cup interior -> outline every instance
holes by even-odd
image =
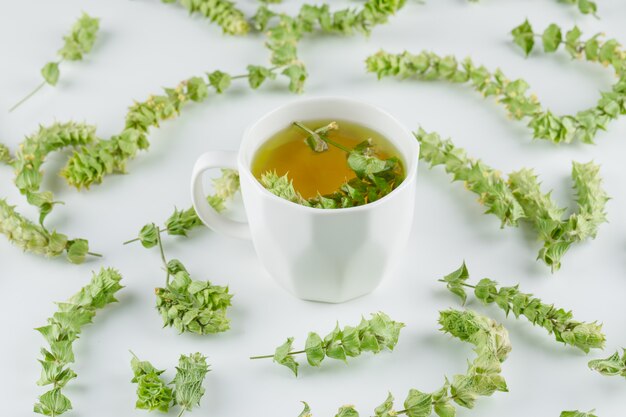
[[[388,139],[398,150],[404,163],[406,172],[405,183],[416,175],[419,152],[419,145],[412,133],[390,114],[378,107],[361,101],[339,97],[318,97],[320,98],[300,99],[282,106],[274,110],[262,117],[245,131],[239,154],[239,168],[245,168],[245,175],[251,175],[251,165],[254,157],[260,146],[278,132],[289,126],[293,122],[297,120],[330,119],[345,120],[362,125],[378,132]]]

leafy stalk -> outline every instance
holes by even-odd
[[[54,86],[56,85],[60,76],[59,65],[64,61],[78,61],[82,60],[84,55],[90,52],[95,42],[99,26],[99,19],[91,17],[84,12],[79,19],[74,24],[70,33],[64,36],[64,45],[57,53],[60,60],[48,62],[40,71],[44,81],[31,92],[10,108],[9,112],[13,111],[35,94],[47,84]]]
[[[320,335],[314,332],[309,333],[303,350],[293,350],[293,338],[288,338],[285,343],[277,347],[273,355],[254,356],[249,359],[267,359],[272,358],[274,362],[287,367],[297,376],[299,364],[293,356],[304,353],[310,366],[319,367],[326,357],[346,362],[348,357],[357,357],[363,352],[368,351],[376,354],[385,349],[392,351],[397,343],[401,329],[406,326],[402,323],[391,320],[386,314],[379,312],[372,315],[371,319],[367,320],[363,318],[357,327],[345,326],[342,330],[337,323],[334,330],[322,339]]]
[[[455,405],[472,409],[480,396],[490,396],[498,391],[507,392],[506,382],[501,374],[501,364],[506,358],[511,350],[508,333],[504,327],[492,320],[473,311],[447,310],[440,312],[439,324],[442,326],[441,330],[461,340],[475,346],[476,357],[473,362],[469,363],[467,373],[456,375],[450,380],[446,379],[442,388],[432,393],[427,393],[414,389],[410,390],[401,408],[397,411],[394,406],[394,397],[389,393],[385,401],[374,410],[374,416],[379,417],[389,417],[403,415],[410,417],[429,417],[434,413],[441,417],[453,417],[457,414]],[[359,417],[358,413],[353,406],[345,406],[340,408],[336,417]],[[311,417],[309,405],[304,403],[305,407],[300,416]]]
[[[547,330],[549,334],[553,334],[557,341],[577,348],[587,353],[592,349],[603,349],[606,338],[602,331],[602,325],[596,322],[590,323],[574,321],[572,312],[556,307],[552,304],[546,304],[531,294],[519,292],[519,285],[498,288],[497,283],[491,279],[485,278],[474,285],[467,283],[469,275],[465,262],[462,266],[438,281],[445,283],[450,291],[460,297],[464,304],[467,298],[466,288],[472,288],[476,297],[485,304],[495,304],[505,312],[507,316],[511,311],[517,319],[523,315],[534,325],[540,326]]]
[[[36,133],[27,137],[20,145],[17,152],[12,157],[7,147],[0,145],[0,160],[9,164],[15,169],[15,183],[21,194],[25,195],[28,202],[39,210],[39,225],[34,224],[19,214],[3,200],[0,201],[0,233],[6,234],[11,241],[26,251],[49,256],[57,256],[66,251],[70,261],[74,263],[81,263],[89,252],[88,242],[83,239],[69,240],[65,235],[49,231],[44,225],[45,218],[59,202],[54,200],[53,194],[49,191],[40,191],[43,175],[41,168],[48,154],[70,147],[75,148],[98,141],[95,135],[95,128],[84,124],[70,122],[68,123],[55,123],[48,127],[40,127]]]
[[[231,81],[239,79],[247,79],[251,88],[256,89],[268,79],[274,79],[279,68],[268,68],[250,65],[245,74],[235,76],[219,71],[208,73],[206,77],[193,77],[182,82],[174,88],[166,88],[163,95],[150,96],[146,101],[135,103],[127,112],[125,127],[121,133],[107,140],[99,141],[74,153],[61,173],[69,184],[77,188],[88,187],[95,183],[100,183],[106,175],[116,172],[125,172],[127,161],[135,157],[138,151],[147,149],[149,145],[148,136],[150,128],[159,126],[161,122],[174,118],[179,114],[184,105],[191,101],[202,102],[208,98],[210,89],[219,94],[225,92],[231,85]]]
[[[41,226],[32,222],[16,211],[14,206],[10,206],[5,199],[0,199],[0,233],[6,235],[9,241],[24,251],[48,257],[55,257],[65,253],[68,261],[78,264],[83,262],[87,255],[98,256],[102,256],[95,253],[89,252],[89,246],[87,240],[81,239],[69,239],[66,235],[59,233],[54,230],[50,231]]]
[[[463,181],[468,189],[479,196],[479,202],[487,207],[486,213],[495,214],[501,221],[503,226],[517,226],[520,220],[524,219],[532,224],[543,244],[538,257],[554,271],[560,269],[562,257],[574,243],[595,237],[599,226],[606,221],[605,206],[609,198],[603,188],[598,166],[592,162],[586,163],[573,162],[572,177],[576,194],[577,211],[564,218],[565,209],[558,207],[549,194],[542,193],[537,178],[531,169],[524,169],[510,174],[508,180],[503,179],[499,173],[482,162],[468,157],[464,149],[456,148],[450,140],[442,140],[438,134],[425,132],[421,128],[415,135],[421,146],[420,157],[432,166],[442,165],[455,181]]]
[[[150,248],[156,246],[159,240],[158,233],[166,233],[173,236],[187,236],[188,232],[202,224],[193,207],[183,210],[176,209],[173,213],[165,222],[165,227],[160,228],[152,222],[142,227],[137,238],[127,241],[124,244],[140,241],[145,248]],[[214,189],[214,194],[206,197],[208,202],[217,212],[222,212],[226,207],[226,203],[232,199],[239,189],[239,175],[237,171],[229,169],[222,169],[222,176],[212,180]]]
[[[162,245],[160,231],[157,231],[157,240],[163,265],[166,272],[166,280],[165,287],[155,289],[157,310],[162,317],[164,327],[175,327],[180,333],[187,332],[205,335],[224,332],[230,329],[230,320],[226,317],[227,310],[231,303],[232,296],[228,287],[213,285],[208,281],[200,281],[192,280],[190,275],[180,260],[174,259],[167,261]]]
[[[234,35],[244,35],[248,33],[249,28],[249,24],[242,11],[236,7],[234,2],[226,0],[160,0],[164,3],[176,3],[178,2],[192,14],[199,14],[206,18],[211,22],[220,26],[225,34]]]
[[[209,371],[209,366],[206,361],[206,357],[199,353],[187,355],[181,355],[175,376],[169,385],[174,385],[174,389],[170,388],[163,380],[161,375],[165,370],[158,370],[149,362],[140,360],[133,354],[131,365],[134,375],[132,382],[137,384],[137,397],[136,408],[150,410],[148,411],[158,410],[162,412],[168,412],[173,405],[177,405],[181,407],[178,417],[182,416],[187,411],[191,411],[194,406],[198,405],[205,391],[202,385],[206,375]]]
[[[45,218],[52,210],[54,205],[59,203],[54,201],[53,194],[48,191],[40,191],[43,174],[41,167],[48,154],[67,148],[78,148],[98,141],[95,132],[95,127],[80,123],[69,122],[67,123],[56,123],[47,127],[40,126],[38,132],[27,137],[20,145],[12,162],[15,172],[15,184],[22,194],[26,196],[28,203],[38,208],[40,212],[40,217],[39,221],[42,226]]]
[[[609,357],[605,359],[599,359],[590,361],[588,365],[593,370],[598,372],[603,375],[608,376],[620,376],[626,378],[626,349],[624,349],[620,358],[619,352],[615,352],[614,354]]]
[[[286,67],[282,72],[290,77],[292,89],[301,92],[308,75],[304,63],[298,59],[297,47],[304,35],[312,33],[317,29],[325,33],[352,35],[358,32],[369,35],[373,27],[387,22],[388,18],[404,6],[406,0],[367,0],[360,9],[346,8],[331,12],[329,4],[312,5],[306,4],[302,5],[298,14],[294,16],[283,13],[276,13],[270,9],[265,4],[260,6],[252,19],[252,25],[255,29],[266,33],[266,46],[270,51],[272,64]]]
[[[51,389],[39,397],[39,401],[34,405],[34,412],[49,416],[58,416],[73,408],[71,402],[62,392],[67,383],[76,377],[76,373],[69,367],[74,361],[73,342],[78,339],[84,325],[91,323],[98,310],[111,303],[116,302],[115,293],[123,288],[119,283],[122,277],[115,269],[103,268],[98,273],[94,274],[89,284],[84,287],[67,301],[62,303],[58,303],[58,310],[48,321],[47,325],[35,329],[48,341],[49,347],[41,349],[42,357],[39,361],[42,366],[41,376],[37,384],[43,386],[52,385]]]
[[[579,140],[585,143],[592,143],[599,130],[606,130],[608,122],[626,114],[626,53],[615,39],[603,40],[600,34],[596,35],[585,41],[581,41],[582,32],[576,26],[564,34],[560,27],[554,24],[550,25],[541,35],[533,33],[530,23],[526,21],[512,31],[515,43],[521,47],[527,55],[533,50],[536,36],[541,36],[545,52],[550,53],[556,52],[561,45],[572,58],[595,62],[612,67],[618,79],[610,91],[602,92],[600,99],[594,107],[580,111],[574,115],[557,116],[550,110],[543,107],[534,94],[529,93],[530,85],[522,79],[511,80],[499,69],[491,72],[483,66],[477,66],[469,57],[460,62],[453,56],[442,57],[431,52],[392,54],[382,51],[367,58],[367,70],[377,74],[379,79],[386,76],[393,76],[401,78],[412,77],[425,80],[443,80],[455,83],[469,84],[477,91],[486,97],[492,96],[505,107],[511,118],[518,120],[528,120],[528,126],[533,132],[534,138],[548,140],[554,143],[568,143]]]

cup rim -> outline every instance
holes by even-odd
[[[307,210],[312,213],[321,215],[337,213],[349,213],[373,209],[378,206],[386,203],[402,190],[410,186],[415,180],[419,159],[420,145],[416,138],[411,146],[413,150],[413,155],[407,155],[400,151],[405,158],[406,174],[402,183],[388,194],[376,201],[359,206],[329,209],[323,209],[301,205],[282,198],[268,191],[252,173],[250,167],[244,163],[245,147],[249,134],[261,122],[277,113],[282,111],[291,106],[305,102],[342,102],[348,105],[356,105],[365,106],[384,115],[409,137],[414,137],[413,133],[402,124],[398,119],[382,108],[366,101],[354,99],[343,96],[329,96],[325,95],[292,100],[266,113],[245,129],[237,158],[240,175],[245,175],[251,178],[255,188],[264,195],[288,205],[294,209]],[[388,138],[397,148],[398,144],[392,138]]]

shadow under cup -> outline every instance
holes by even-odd
[[[295,101],[270,112],[246,130],[237,159],[237,167],[240,173],[241,189],[252,240],[260,261],[272,277],[283,287],[298,298],[315,301],[339,303],[370,293],[392,272],[406,246],[414,215],[415,193],[419,146],[411,132],[389,114],[375,106],[345,98],[324,97]],[[313,119],[336,119],[347,120],[378,131],[390,141],[401,154],[406,172],[405,180],[390,194],[372,203],[357,207],[337,209],[319,209],[302,206],[277,197],[265,189],[253,175],[250,168],[256,151],[269,138],[296,120],[304,121]]]

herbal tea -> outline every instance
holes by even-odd
[[[394,189],[404,178],[404,169],[397,150],[392,143],[379,133],[361,125],[342,120],[316,120],[303,122],[295,122],[270,138],[259,149],[254,157],[252,165],[252,173],[269,190],[280,196],[301,204],[323,208],[349,207],[368,203],[382,197]],[[285,186],[292,190],[294,194],[285,193]]]

